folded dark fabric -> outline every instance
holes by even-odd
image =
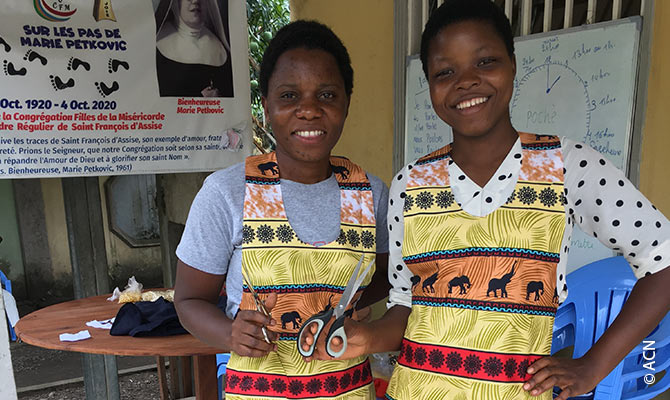
[[[116,336],[130,335],[135,337],[158,336],[167,336],[187,333],[179,321],[173,302],[166,301],[163,297],[161,297],[154,302],[144,301],[124,304],[119,310],[109,334]]]

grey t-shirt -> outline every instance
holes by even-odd
[[[245,188],[244,163],[239,163],[226,169],[215,172],[209,176],[196,196],[190,209],[185,229],[176,253],[181,261],[192,267],[211,274],[226,275],[226,284],[228,300],[226,314],[231,318],[235,315],[241,301],[242,293],[242,277],[241,273],[243,212]],[[299,238],[304,242],[316,245],[330,243],[338,238],[340,231],[340,190],[335,176],[331,175],[328,179],[314,184],[303,184],[281,179],[281,191],[288,220]],[[367,173],[372,188],[376,223],[376,253],[388,253],[387,211],[388,189],[380,179]]]

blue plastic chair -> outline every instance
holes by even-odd
[[[218,399],[220,400],[222,399],[223,385],[223,376],[226,372],[226,367],[230,357],[230,353],[220,353],[216,355],[217,370],[218,390]]]
[[[552,354],[567,347],[574,346],[573,357],[582,357],[611,324],[619,313],[636,281],[629,264],[622,256],[600,260],[586,265],[571,273],[566,277],[570,295],[557,311],[554,326],[552,346]],[[670,364],[670,315],[666,315],[656,329],[625,358],[592,392],[574,399],[613,400],[625,399],[636,400],[649,399],[667,390],[670,386],[670,374],[666,374],[652,386],[644,382],[653,371],[645,368],[644,364],[649,362],[644,357],[645,341],[654,341],[654,369],[656,373],[667,369]],[[649,346],[646,354],[649,359],[652,354]]]
[[[11,281],[6,277],[2,271],[0,271],[0,280],[2,287],[4,287],[7,292],[12,293]],[[9,329],[10,336],[12,341],[16,341],[16,336],[13,328],[9,322],[8,318],[7,321]]]

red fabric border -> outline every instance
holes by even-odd
[[[446,346],[430,345],[417,343],[404,338],[398,360],[399,364],[409,368],[448,375],[485,381],[512,383],[519,383],[527,381],[531,376],[526,373],[528,366],[542,357],[537,355],[509,354],[471,350]]]
[[[335,397],[360,388],[372,383],[372,375],[369,361],[367,360],[362,363],[342,371],[305,376],[287,376],[281,375],[238,371],[228,368],[226,372],[226,393],[244,396],[254,396],[281,397],[291,399],[304,399],[320,397]]]

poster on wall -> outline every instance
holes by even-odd
[[[0,22],[0,178],[21,178],[87,176],[208,171],[219,169],[243,160],[252,148],[251,132],[246,3],[241,1],[219,0],[9,0],[4,2]]]

